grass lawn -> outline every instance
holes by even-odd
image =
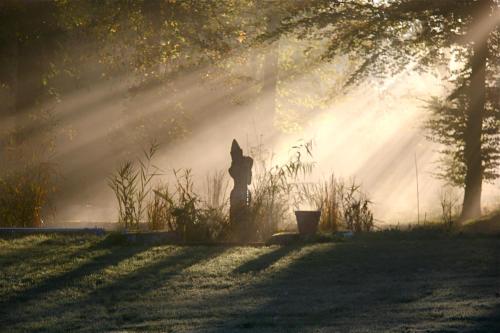
[[[112,245],[101,238],[39,235],[10,239],[0,239],[0,332],[99,332],[104,331],[137,332],[276,332],[500,332],[500,237],[436,237],[432,239],[404,236],[373,236],[331,243],[260,247],[184,246],[138,246]]]

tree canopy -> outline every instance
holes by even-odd
[[[227,93],[238,104],[252,89],[254,99],[261,91],[269,92],[269,107],[282,128],[295,130],[301,120],[296,109],[316,109],[324,107],[317,97],[303,96],[281,82],[285,76],[295,77],[306,71],[320,78],[313,90],[320,95],[333,74],[312,69],[317,62],[344,61],[347,76],[334,82],[345,90],[370,81],[376,83],[402,72],[429,72],[439,70],[448,89],[446,99],[431,99],[432,115],[428,123],[431,139],[444,145],[443,175],[457,185],[465,187],[463,219],[480,214],[481,182],[498,178],[500,113],[498,103],[500,55],[499,0],[309,0],[305,1],[277,0],[261,2],[252,0],[137,0],[75,0],[11,1],[0,2],[0,93],[11,95],[1,113],[16,118],[16,129],[2,133],[3,144],[15,149],[3,150],[4,155],[17,150],[22,156],[33,156],[33,150],[53,151],[57,140],[54,128],[57,122],[52,111],[61,98],[81,88],[115,80],[125,85],[126,110],[122,119],[130,118],[136,133],[127,137],[142,139],[161,134],[171,139],[186,133],[187,123],[200,122],[204,115],[190,115],[184,108],[185,98],[172,99],[161,108],[169,110],[166,122],[147,121],[140,104],[157,94],[182,96],[184,87],[177,80],[194,72],[191,83],[229,74],[225,81]],[[301,53],[305,59],[303,68],[296,63],[297,53]],[[284,36],[289,39],[286,47],[275,42]]]
[[[451,60],[462,64],[459,68],[449,72],[447,79],[453,85],[448,97],[449,101],[461,104],[460,108],[467,108],[461,133],[453,134],[443,129],[434,132],[442,143],[449,143],[453,136],[461,136],[461,140],[455,143],[460,152],[456,161],[463,166],[452,171],[461,173],[465,190],[462,214],[462,220],[479,215],[481,210],[481,185],[484,177],[491,179],[497,176],[498,151],[496,145],[499,129],[497,94],[488,93],[499,89],[500,45],[500,3],[496,0],[450,0],[434,1],[430,0],[330,1],[312,1],[307,9],[290,17],[282,26],[267,37],[272,38],[285,33],[297,33],[303,38],[324,38],[328,40],[329,46],[324,54],[324,59],[333,59],[340,55],[347,55],[359,64],[351,74],[346,86],[356,85],[365,80],[383,78],[405,71],[427,71],[439,66],[449,66]],[[438,121],[434,125],[450,126]],[[485,116],[487,109],[490,116]]]

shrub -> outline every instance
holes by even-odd
[[[5,227],[40,227],[43,222],[41,216],[41,211],[48,202],[49,195],[56,191],[55,180],[57,173],[53,165],[46,163],[38,163],[34,165],[26,166],[19,171],[10,173],[0,179],[0,226]]]
[[[442,216],[441,217],[444,224],[449,227],[452,227],[454,220],[458,215],[460,211],[459,198],[457,191],[451,186],[446,186],[441,189],[439,200],[440,198],[440,203]]]
[[[281,224],[293,218],[291,207],[298,208],[303,198],[299,178],[304,177],[312,172],[314,164],[306,160],[303,156],[312,157],[312,142],[306,142],[293,146],[291,152],[289,160],[285,164],[268,167],[273,158],[266,158],[266,152],[261,145],[258,146],[251,150],[251,155],[256,161],[256,170],[251,189],[252,196],[250,204],[251,228],[250,233],[254,235],[255,240],[267,240],[272,234],[276,232]]]
[[[313,207],[321,211],[319,226],[320,230],[330,232],[334,232],[338,230],[342,221],[342,208],[341,191],[343,188],[343,184],[341,180],[336,179],[333,173],[327,180],[316,182],[318,183],[312,183],[304,184],[301,190],[303,201],[308,202]]]
[[[349,187],[342,186],[342,189],[340,193],[342,198],[342,212],[344,221],[348,230],[355,232],[371,231],[374,226],[374,221],[373,214],[369,207],[371,203],[365,194],[360,190],[361,186],[356,184],[354,179]]]
[[[151,230],[163,230],[167,229],[171,230],[175,230],[175,218],[172,213],[173,201],[173,194],[169,190],[168,186],[161,183],[156,185],[153,189],[153,196],[151,200],[147,203],[147,214],[148,228]]]
[[[293,208],[297,210],[306,205],[322,210],[320,226],[323,231],[337,231],[343,223],[345,228],[358,232],[371,230],[373,226],[373,215],[369,207],[370,202],[354,182],[348,188],[343,181],[332,176],[327,181],[316,183],[308,183],[303,180],[313,171],[314,163],[305,159],[312,157],[312,144],[309,142],[292,147],[291,156],[285,164],[269,167],[271,159],[267,159],[261,145],[250,152],[257,163],[250,192],[249,221],[236,226],[229,225],[228,181],[225,171],[219,171],[207,176],[204,197],[196,192],[191,169],[173,170],[175,182],[173,187],[160,183],[152,185],[153,178],[158,175],[157,168],[151,165],[152,158],[157,149],[157,145],[152,145],[150,149],[144,153],[144,160],[138,160],[138,168],[130,161],[123,164],[108,181],[115,194],[119,205],[119,221],[127,228],[137,228],[140,221],[146,214],[149,230],[170,230],[176,232],[186,241],[207,241],[220,239],[229,240],[239,239],[245,241],[265,241],[287,221],[294,221]]]
[[[265,240],[270,236],[278,229],[278,225],[287,218],[289,210],[289,203],[286,186],[283,182],[278,168],[263,171],[254,179],[251,191],[252,197],[249,207],[251,228],[249,231],[254,236],[255,240]]]
[[[370,208],[371,203],[366,194],[361,191],[361,186],[353,181],[348,187],[342,179],[338,179],[332,174],[327,180],[318,182],[306,182],[307,177],[313,172],[314,162],[309,161],[312,156],[312,143],[308,142],[293,146],[291,157],[285,164],[268,168],[269,164],[263,156],[262,146],[257,146],[258,150],[251,153],[257,161],[257,171],[252,187],[252,198],[250,210],[254,226],[253,232],[257,240],[265,240],[278,230],[280,224],[293,219],[292,209],[298,210],[304,207],[321,210],[320,229],[324,231],[333,232],[343,228],[356,232],[371,231],[374,225],[373,215]]]
[[[230,238],[229,214],[229,182],[226,170],[220,170],[212,174],[208,174],[206,178],[205,189],[205,200],[202,200],[202,207],[200,219],[201,222],[209,226],[210,239],[226,239]]]
[[[374,220],[373,215],[371,211],[368,206],[370,203],[367,199],[363,198],[356,198],[349,202],[345,209],[344,214],[344,218],[348,229],[355,232],[371,231],[374,226]]]
[[[366,194],[361,191],[361,186],[352,180],[350,185],[346,185],[345,181],[339,178],[335,178],[332,173],[328,180],[312,183],[304,183],[301,187],[301,195],[302,201],[309,203],[309,205],[321,211],[319,226],[322,231],[331,232],[335,232],[341,229],[346,229],[354,232],[371,231],[374,226],[374,222],[373,215],[370,208],[371,203]]]
[[[190,168],[179,171],[174,171],[176,182],[176,194],[174,202],[173,211],[178,229],[185,240],[194,241],[208,241],[227,237],[229,224],[228,204],[227,195],[227,184],[224,173],[219,171],[212,175],[207,175],[206,192],[206,196],[205,200],[195,192]]]
[[[170,191],[167,185],[159,184],[153,189],[153,195],[147,205],[148,226],[152,230],[166,229],[177,232],[185,241],[205,241],[214,240],[227,234],[228,221],[227,200],[227,183],[224,173],[220,172],[207,176],[206,191],[206,196],[205,200],[195,192],[195,188],[191,170],[187,169],[174,170],[175,185],[174,190]]]
[[[206,228],[199,223],[199,211],[198,207],[200,200],[198,195],[194,191],[194,185],[190,169],[185,169],[178,171],[173,170],[176,180],[176,200],[173,201],[172,214],[175,218],[176,224],[176,229],[182,236],[184,240],[201,240],[206,234]]]

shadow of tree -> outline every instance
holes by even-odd
[[[52,332],[61,331],[76,331],[97,325],[95,330],[100,331],[110,329],[115,329],[125,323],[140,322],[146,318],[159,316],[158,311],[148,311],[148,300],[145,299],[150,291],[158,289],[168,284],[169,280],[178,275],[185,269],[200,262],[208,260],[224,252],[227,247],[203,247],[201,252],[199,247],[180,247],[177,251],[162,258],[139,268],[106,284],[90,290],[79,298],[75,299],[62,299],[57,303],[40,309],[35,315],[24,319],[23,326],[38,322],[40,318],[48,317],[57,312],[58,318],[47,323],[43,330]],[[97,271],[86,267],[70,273],[71,278]],[[128,252],[128,256],[147,250],[142,246],[134,251]],[[62,281],[68,281],[67,277],[50,282],[50,286],[55,285]],[[102,258],[102,262],[111,265],[117,261]],[[64,283],[58,286],[64,289]],[[126,257],[115,255],[121,259]],[[16,311],[22,316],[20,309]],[[29,297],[35,297],[32,292]],[[81,320],[82,315],[86,320]]]
[[[8,236],[0,235],[0,261],[5,265],[12,264],[11,259],[23,258],[31,259],[35,256],[43,254],[36,249],[42,249],[44,245],[53,240],[56,237],[50,238],[36,238],[31,235],[24,235]],[[1,243],[5,240],[5,245]],[[51,250],[57,250],[56,248]]]
[[[460,290],[466,294],[476,294],[480,293],[482,297],[486,299],[490,298],[494,298],[494,304],[488,312],[471,316],[467,320],[473,324],[470,327],[461,331],[470,333],[477,332],[500,332],[500,242],[492,242],[491,251],[497,255],[494,258],[494,264],[483,266],[481,270],[477,275],[479,282],[474,286],[468,284],[461,286]],[[481,251],[483,260],[478,260],[478,264],[484,263],[484,257],[487,255]],[[491,280],[496,281],[492,284],[487,282]],[[480,308],[486,305],[484,304],[479,304]]]
[[[78,268],[46,285],[50,291],[60,291],[73,284],[80,288],[77,297],[64,297],[46,306],[41,299],[46,295],[43,291],[27,294],[32,302],[24,298],[2,313],[9,314],[8,321],[0,320],[2,326],[23,331],[27,326],[50,332],[127,330],[229,332],[247,331],[264,332],[284,331],[288,332],[321,331],[449,331],[465,325],[458,331],[483,332],[496,332],[499,325],[499,307],[492,302],[491,288],[499,288],[498,241],[454,240],[443,239],[438,241],[408,240],[354,240],[348,242],[272,248],[236,267],[230,263],[222,267],[213,267],[231,259],[210,261],[226,251],[227,247],[168,247],[169,251],[162,254],[166,248],[160,247],[148,252],[160,254],[147,261],[139,260],[136,266],[86,291],[77,283],[79,277],[104,270],[109,262],[127,248],[118,247],[99,261],[100,268]],[[24,304],[39,306],[25,313]],[[235,258],[241,263],[241,250],[235,249]],[[191,270],[192,265],[208,262]],[[465,307],[474,307],[470,312]]]
[[[494,308],[488,315],[484,316],[480,316],[473,318],[473,319],[476,324],[466,332],[472,333],[473,332],[500,332],[500,299],[497,304]]]
[[[61,254],[61,247],[52,245],[56,244],[65,246],[64,251],[65,257],[70,260],[82,253],[84,251],[89,251],[95,248],[95,243],[100,243],[104,240],[96,237],[92,238],[88,236],[69,235],[50,235],[53,236],[43,240],[35,239],[27,245],[11,250],[0,253],[0,266],[4,269],[17,265],[21,261],[28,263],[31,262],[36,262],[43,258],[47,258],[56,257]],[[18,237],[19,239],[31,237],[29,236],[25,236],[23,237]]]
[[[338,244],[307,253],[293,261],[286,267],[260,283],[227,296],[224,302],[231,304],[234,310],[225,322],[208,320],[203,329],[207,332],[270,331],[303,332],[308,330],[343,331],[408,331],[423,329],[440,331],[457,323],[452,314],[459,309],[457,303],[464,301],[462,293],[450,286],[454,284],[459,285],[464,281],[474,283],[482,274],[491,272],[491,259],[485,267],[474,265],[475,258],[465,262],[459,262],[465,252],[450,241],[439,250],[425,242],[383,242]],[[469,319],[472,332],[494,332],[498,326],[498,307],[491,314]],[[268,300],[254,308],[237,313],[240,301],[250,298]],[[484,299],[482,294],[471,290],[464,298],[477,303]],[[487,280],[489,286],[498,278],[498,274]],[[217,304],[223,301],[213,299],[205,305]],[[405,247],[415,247],[410,251],[405,251]]]
[[[242,274],[240,273],[258,272],[264,270],[282,258],[288,255],[292,252],[298,250],[303,246],[299,245],[294,245],[292,246],[281,246],[274,250],[268,253],[262,255],[256,258],[245,263],[233,270],[233,273]]]
[[[44,294],[63,288],[72,284],[83,277],[97,272],[109,266],[114,265],[125,259],[126,259],[146,250],[150,247],[142,246],[109,246],[104,239],[87,248],[83,248],[69,256],[69,260],[77,256],[81,253],[86,252],[85,256],[89,256],[89,253],[99,250],[106,250],[110,251],[92,258],[87,262],[73,269],[51,277],[20,292],[4,299],[0,303],[0,314],[3,318],[6,312],[14,313],[23,307],[24,302],[34,299],[42,298]]]

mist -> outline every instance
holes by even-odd
[[[321,39],[308,42],[291,35],[283,35],[276,41],[262,45],[236,46],[217,61],[181,69],[165,81],[148,79],[147,72],[114,71],[103,79],[99,56],[87,58],[78,68],[83,79],[76,83],[67,78],[58,78],[53,84],[59,88],[57,98],[44,101],[39,108],[49,110],[51,120],[35,124],[30,142],[41,143],[46,132],[54,133],[54,146],[47,159],[57,168],[57,189],[51,197],[51,209],[46,209],[44,218],[54,224],[75,223],[114,222],[117,218],[115,197],[106,180],[122,161],[136,159],[153,140],[161,146],[153,162],[163,174],[160,178],[167,183],[172,181],[172,170],[191,168],[200,193],[207,175],[218,170],[227,170],[230,164],[229,148],[233,139],[237,139],[246,154],[261,145],[268,153],[268,164],[273,165],[283,163],[288,159],[291,147],[301,140],[313,142],[314,179],[325,179],[332,174],[345,180],[356,179],[372,201],[374,213],[379,225],[423,221],[440,216],[439,194],[447,185],[435,176],[439,146],[426,139],[427,133],[423,125],[429,113],[425,103],[433,96],[444,97],[449,91],[444,75],[459,65],[450,60],[448,68],[436,67],[434,71],[421,73],[409,66],[399,74],[383,78],[367,77],[355,87],[342,89],[354,64],[343,54],[333,59],[321,59],[320,54],[326,47]],[[3,133],[9,133],[16,127],[31,127],[33,122],[8,111],[2,117]],[[500,202],[500,185],[496,183],[484,185],[483,196],[484,208],[492,207]],[[74,47],[64,56],[71,58],[95,46],[68,41]],[[14,108],[13,95],[7,86],[3,86],[2,100],[6,110]],[[165,64],[151,67],[150,75],[169,70]],[[277,79],[265,64],[274,58],[277,74]],[[130,56],[118,53],[110,40],[111,58]],[[276,91],[267,90],[270,79],[276,81]]]
[[[173,84],[181,88],[174,94],[165,93],[161,87],[138,93],[131,101],[127,96],[127,79],[120,78],[64,96],[54,112],[60,114],[59,125],[69,133],[63,133],[53,158],[61,175],[60,185],[54,201],[56,209],[52,217],[56,223],[78,222],[108,222],[116,220],[116,200],[105,180],[122,160],[137,158],[152,140],[157,140],[161,148],[154,161],[164,174],[163,181],[172,181],[172,169],[191,168],[200,192],[202,192],[206,176],[215,171],[228,169],[230,162],[229,150],[232,139],[236,138],[246,152],[260,144],[269,152],[270,164],[284,163],[289,155],[291,147],[301,140],[313,140],[313,158],[316,164],[313,178],[324,179],[331,174],[346,179],[355,179],[361,183],[374,204],[374,213],[380,224],[410,223],[417,220],[416,165],[418,169],[420,220],[436,218],[440,214],[439,195],[445,183],[434,176],[438,157],[437,146],[426,139],[422,121],[428,113],[424,101],[427,96],[444,93],[439,78],[427,75],[406,74],[384,83],[385,88],[367,85],[335,98],[319,111],[309,110],[305,122],[297,118],[294,130],[284,129],[279,120],[287,110],[281,110],[281,115],[269,113],[266,92],[248,93],[256,87],[247,84],[229,91],[222,78],[197,82],[198,72],[178,80]],[[487,207],[497,204],[500,194],[498,184],[491,184],[485,187],[483,197]],[[284,79],[280,84],[289,87],[304,85],[303,79],[293,80]],[[163,129],[160,124],[171,125],[179,121],[178,128]],[[151,134],[144,123],[158,125]],[[258,72],[252,84],[258,84],[263,79]],[[235,103],[233,98],[243,98],[242,103]],[[186,129],[183,122],[190,122]]]

